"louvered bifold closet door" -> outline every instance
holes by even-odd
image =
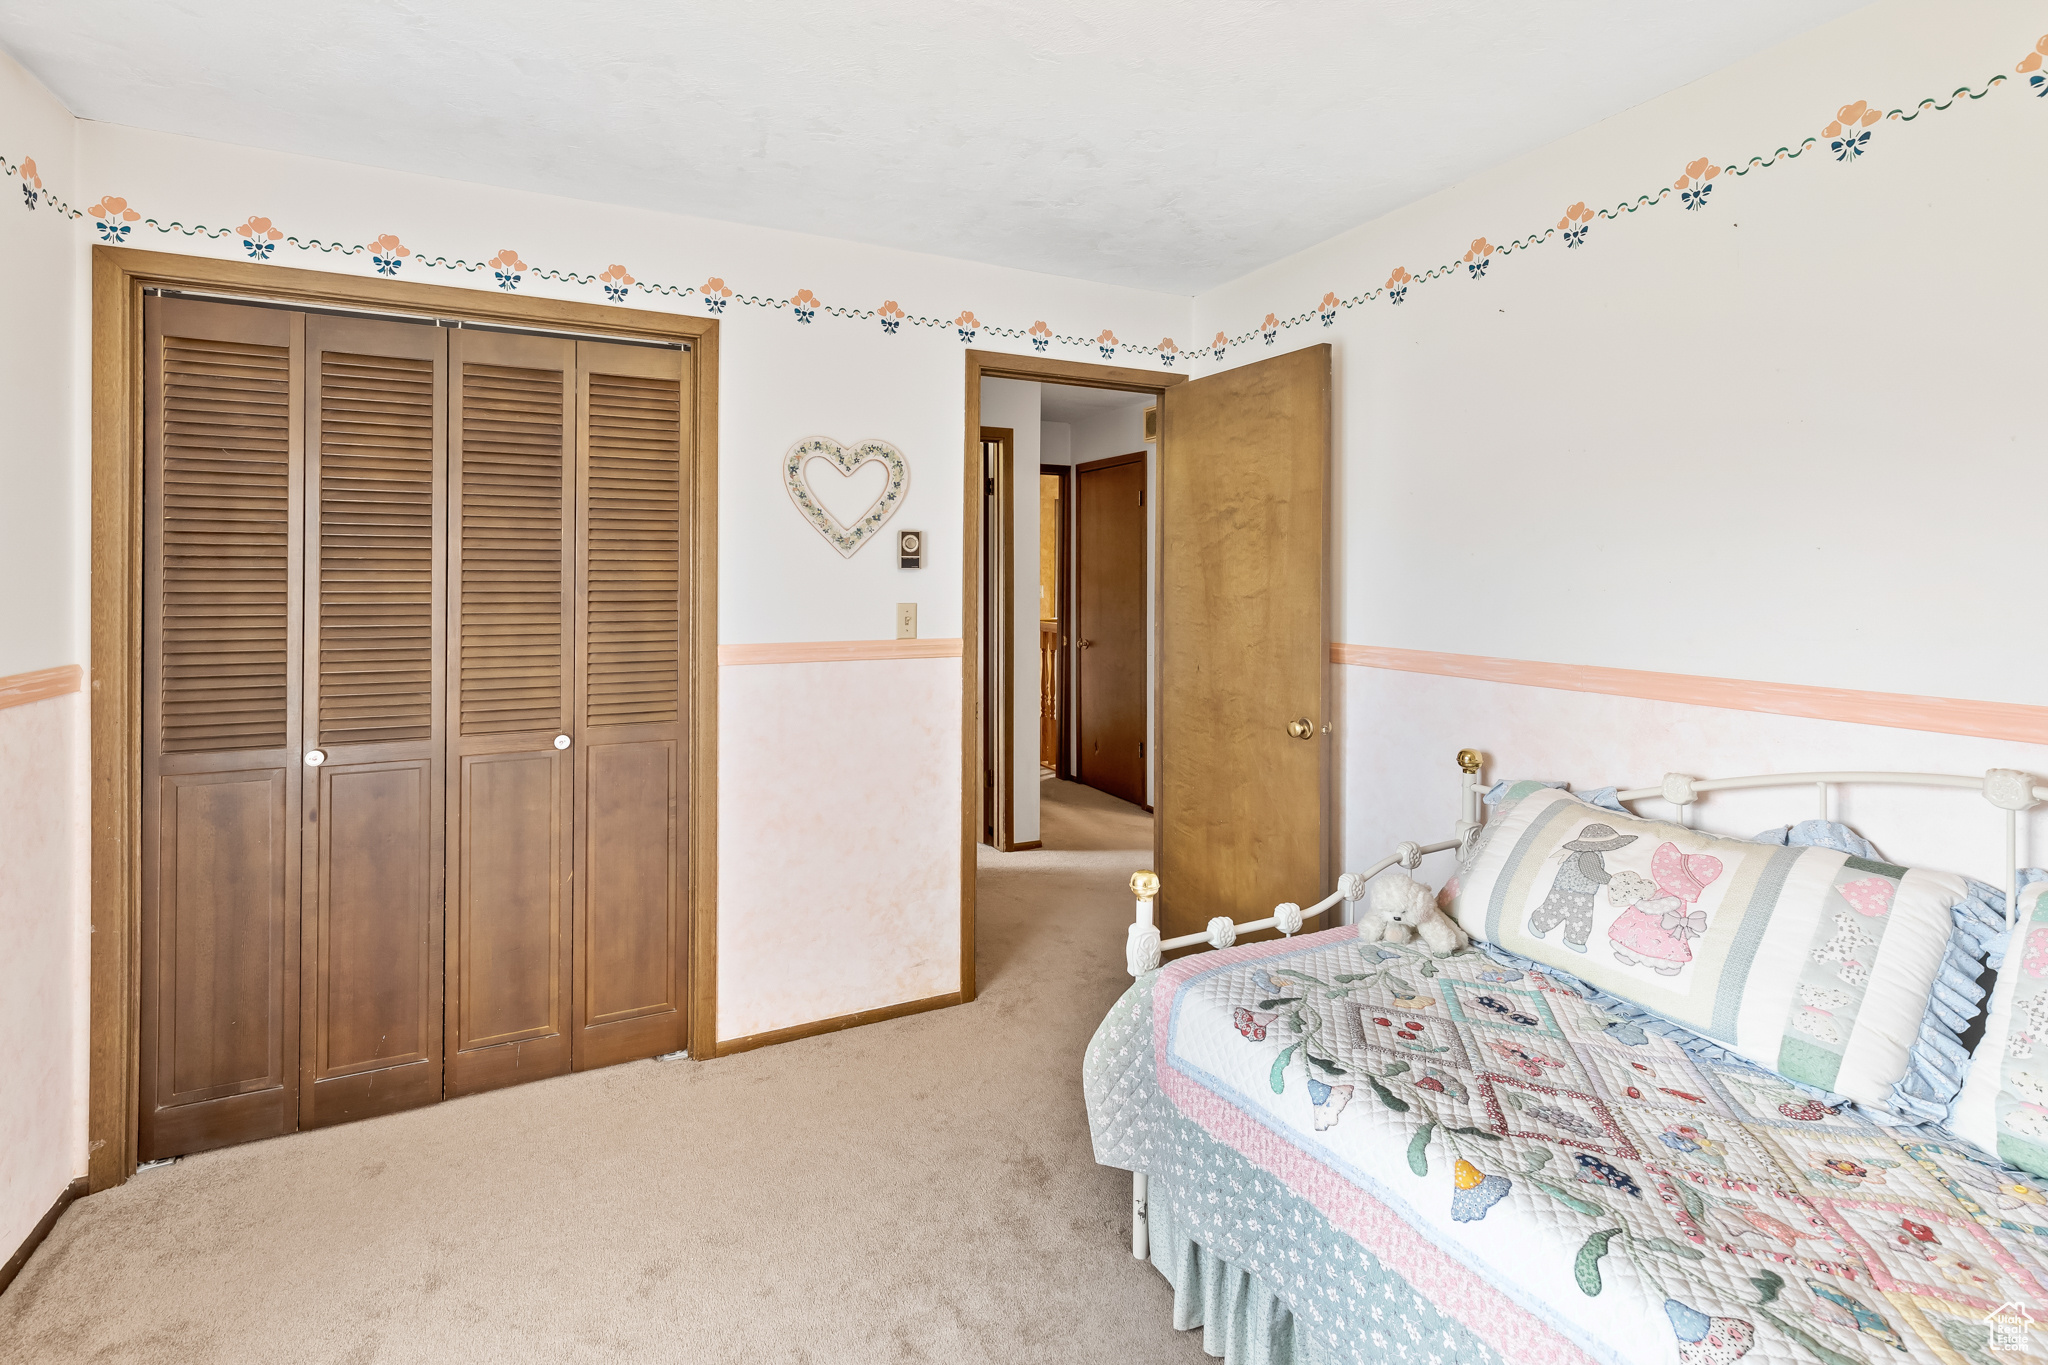
[[[570,878],[573,859],[572,706],[575,344],[567,340],[461,331],[450,340],[453,387],[450,553],[450,627],[447,975],[447,1094],[467,1093],[559,1074],[570,1070]]]
[[[435,1102],[442,1094],[442,971],[447,333],[432,325],[313,316],[306,323],[309,381],[307,461],[306,638],[303,723],[308,749],[304,772],[301,1125],[320,1126]]]
[[[687,771],[690,437],[692,422],[685,376],[692,355],[673,349],[580,342],[578,360],[577,707],[575,762],[578,819],[575,912],[575,1065],[579,1070],[678,1050],[686,1045],[685,775]]]
[[[300,755],[299,701],[304,319],[293,313],[151,297],[144,307],[143,766],[138,1153],[148,1161],[291,1131],[298,1114]]]

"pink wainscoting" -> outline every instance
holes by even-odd
[[[955,657],[825,662],[731,664],[720,668],[718,1035],[731,1039],[950,993],[959,990],[961,662]]]
[[[83,703],[74,678],[69,689],[25,703],[0,706],[0,1258],[12,1254],[73,1178],[85,1170],[83,1061],[85,1035],[83,889],[84,826],[74,799],[75,776],[84,772]]]
[[[819,662],[845,662],[918,658],[957,658],[962,656],[963,642],[960,638],[866,640],[745,644],[724,644],[719,647],[720,665]]]
[[[1715,709],[1746,710],[2048,745],[2048,706],[1900,694],[1542,662],[1348,644],[1331,645],[1333,663],[1683,703]]]
[[[1337,667],[1340,749],[1340,853],[1346,867],[1376,861],[1401,841],[1449,838],[1457,814],[1457,750],[1474,747],[1487,754],[1486,776],[1571,781],[1576,788],[1655,785],[1667,770],[1704,777],[1834,769],[1980,773],[1994,765],[2048,774],[2048,746],[1977,737],[1367,666]],[[2002,886],[2003,814],[1967,791],[1899,788],[1838,788],[1833,816],[1854,826],[1892,860],[1960,871]],[[1817,815],[1818,792],[1801,788],[1712,794],[1694,807],[1694,824],[1742,836]],[[2022,863],[2048,864],[2048,807],[2022,818]],[[1436,855],[1419,875],[1438,883],[1449,875],[1449,855]],[[1671,807],[1641,802],[1642,812],[1670,818]]]

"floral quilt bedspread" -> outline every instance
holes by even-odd
[[[1178,959],[1132,989],[1149,993],[1157,1086],[1179,1112],[1271,1173],[1508,1357],[1523,1362],[1937,1362],[1976,1365],[2048,1360],[2048,1197],[2035,1182],[1929,1130],[1887,1130],[1740,1062],[1704,1062],[1544,976],[1470,950],[1438,960],[1416,945],[1364,944],[1350,928]]]

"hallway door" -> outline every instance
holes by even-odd
[[[1325,600],[1330,406],[1330,347],[1325,343],[1168,388],[1161,410],[1159,712],[1157,859],[1162,933],[1169,937],[1199,930],[1213,915],[1260,919],[1283,901],[1307,903],[1328,893],[1330,886],[1328,689],[1329,639]]]
[[[1146,456],[1140,452],[1078,465],[1076,480],[1077,547],[1073,629],[1077,658],[1074,704],[1078,737],[1078,780],[1135,805],[1146,805]]]

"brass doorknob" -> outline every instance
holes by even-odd
[[[1289,734],[1298,739],[1311,739],[1316,731],[1313,722],[1305,717],[1292,722],[1287,726]]]
[[[1078,641],[1078,646],[1083,649],[1092,647],[1093,641],[1083,638]]]

